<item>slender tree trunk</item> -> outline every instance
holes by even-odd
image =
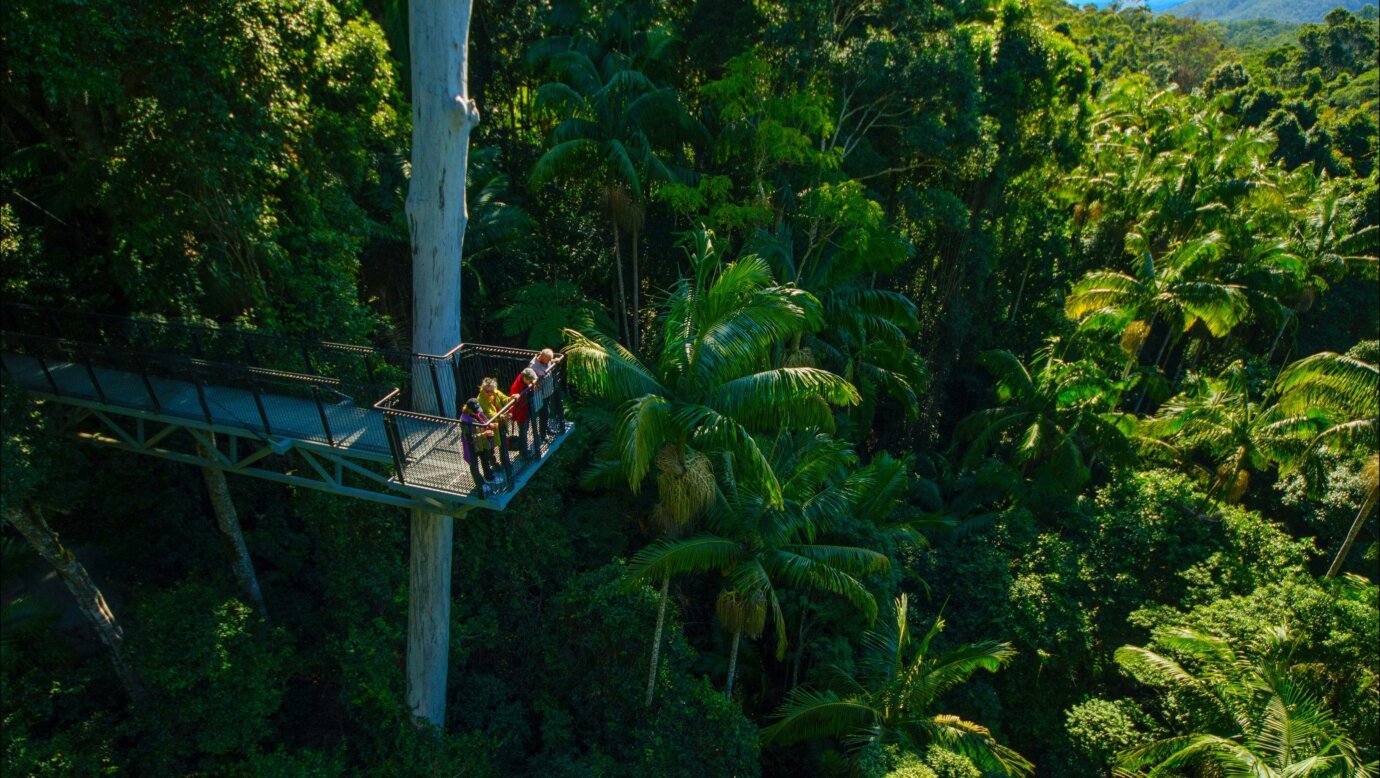
[[[230,552],[232,570],[244,594],[266,621],[268,614],[252,561],[247,550],[237,512],[223,471],[213,467],[202,467],[201,471],[207,487],[218,527]]]
[[[624,274],[621,256],[621,247],[620,232],[615,222],[614,231],[614,249],[618,294],[618,304],[619,318],[622,324],[624,343],[631,345],[630,329],[628,319],[627,300],[624,279]]]
[[[654,632],[645,702],[646,706],[650,707],[653,703],[656,679],[667,603],[669,595],[669,585],[670,577],[668,574],[663,580],[660,595],[660,601],[657,620]]]
[[[730,664],[728,670],[726,689],[725,695],[727,700],[731,701],[736,671],[737,660],[740,641],[741,636],[741,632],[735,632],[732,642]]]
[[[1377,501],[1377,495],[1380,491],[1377,487],[1372,486],[1366,499],[1357,514],[1342,545],[1339,549],[1326,574],[1325,578],[1334,578],[1339,574],[1354,542],[1365,520],[1374,507]]]
[[[798,629],[797,646],[797,650],[793,662],[791,688],[793,689],[799,685],[799,676],[803,658],[806,648],[806,643],[805,638],[809,613],[808,609],[803,609]]]
[[[409,0],[413,135],[411,153],[411,177],[406,205],[410,230],[413,268],[413,351],[418,353],[444,354],[460,342],[461,266],[467,211],[465,192],[469,134],[479,118],[477,107],[468,95],[467,58],[472,5],[470,0]],[[407,703],[419,720],[443,728],[448,664],[453,517],[412,510],[407,661]],[[446,413],[448,398],[434,398],[439,407],[417,409]],[[427,368],[419,362],[414,368],[419,377]]]
[[[640,286],[638,242],[639,234],[635,216],[631,232],[632,244],[632,308],[631,339],[631,348],[635,352],[639,349],[640,341]]]
[[[109,650],[116,674],[132,700],[138,705],[148,698],[140,676],[126,661],[122,653],[123,632],[100,590],[90,577],[85,568],[61,543],[36,505],[27,505],[8,510],[5,517],[25,538],[33,549],[54,568],[76,601],[86,619]]]
[[[202,467],[201,471],[207,488],[216,522],[230,553],[232,570],[245,596],[266,621],[268,613],[251,559],[247,550],[237,512],[223,471],[213,467]],[[210,459],[210,453],[199,443],[198,451],[204,459]]]
[[[1166,332],[1166,333],[1156,357],[1153,366],[1159,368],[1172,335],[1172,328]],[[1149,387],[1147,383],[1143,388],[1133,410],[1134,413],[1139,414],[1147,397]]]
[[[1024,290],[1026,286],[1033,261],[1033,255],[1027,261],[1025,268],[1022,274],[1016,297],[1007,319],[1008,323],[1013,322],[1017,315],[1022,301]]]
[[[1270,348],[1264,363],[1268,364],[1272,361],[1273,355],[1281,340],[1285,330],[1293,317],[1286,317],[1279,328]]]

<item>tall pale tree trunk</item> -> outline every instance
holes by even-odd
[[[123,657],[123,632],[103,595],[80,562],[61,543],[38,508],[32,504],[10,509],[4,516],[25,538],[32,548],[54,568],[76,601],[83,615],[109,650],[116,674],[134,703],[142,703],[147,697],[141,678]]]
[[[460,343],[461,263],[467,213],[465,190],[469,134],[478,120],[477,106],[467,95],[467,55],[472,3],[468,0],[409,0],[413,135],[411,154],[411,179],[405,208],[410,228],[413,269],[413,350],[418,353],[444,354]],[[407,677],[407,701],[415,716],[439,728],[444,726],[448,663],[453,517],[414,509],[411,519]],[[434,398],[440,407],[419,409],[446,412],[447,398]],[[415,385],[423,386],[422,365],[417,364]]]
[[[1376,504],[1378,491],[1376,485],[1372,484],[1366,499],[1357,514],[1342,545],[1339,549],[1326,574],[1325,578],[1334,578],[1339,574],[1354,542],[1365,520]]]
[[[268,614],[255,571],[244,540],[241,527],[224,472],[215,467],[201,467],[218,527],[222,534],[230,553],[232,570],[243,592],[262,617],[267,619]],[[199,443],[198,448],[205,459],[210,456]]]
[[[650,707],[653,703],[656,677],[659,660],[666,609],[669,593],[670,574],[663,579],[660,595],[660,601],[657,620],[654,632],[645,702],[646,706]]]

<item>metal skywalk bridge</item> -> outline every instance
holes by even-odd
[[[416,354],[328,342],[300,341],[243,331],[95,315],[16,305],[0,305],[0,378],[65,407],[64,431],[92,443],[398,506],[454,513],[473,507],[501,510],[573,429],[564,416],[564,368],[559,355],[542,378],[510,401],[496,433],[486,437],[484,426],[457,418],[466,398],[476,395],[483,377],[496,377],[502,391],[538,352],[465,343],[443,355]]]

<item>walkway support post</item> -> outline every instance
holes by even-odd
[[[233,501],[225,474],[221,469],[202,465],[201,470],[207,489],[214,516],[230,556],[232,571],[245,596],[264,619],[268,621],[268,612],[244,538],[236,507]],[[198,443],[198,452],[204,459],[212,460],[213,456],[204,443]],[[210,439],[214,445],[214,433],[209,433]]]
[[[467,58],[472,0],[408,0],[412,120],[411,177],[406,205],[411,241],[413,280],[413,353],[446,354],[460,342],[461,262],[467,213],[465,191],[469,134],[478,119],[477,107],[468,95]],[[407,664],[407,702],[417,719],[439,728],[444,727],[449,638],[453,517],[414,509],[411,519],[410,580]],[[443,415],[445,408],[419,406],[431,377],[428,369],[413,361],[413,409]],[[444,401],[438,396],[426,401],[440,406]]]

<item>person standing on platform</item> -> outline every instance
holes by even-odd
[[[543,400],[538,385],[538,376],[534,369],[527,367],[517,376],[510,387],[510,393],[516,400],[511,415],[513,420],[518,426],[526,453],[534,456],[539,454],[537,424],[537,418],[543,408]]]
[[[540,351],[529,363],[528,367],[537,377],[536,391],[540,398],[540,404],[533,410],[539,414],[539,433],[543,438],[548,434],[549,402],[554,392],[554,380],[548,379],[548,374],[554,365],[555,353],[552,349],[548,348]]]

